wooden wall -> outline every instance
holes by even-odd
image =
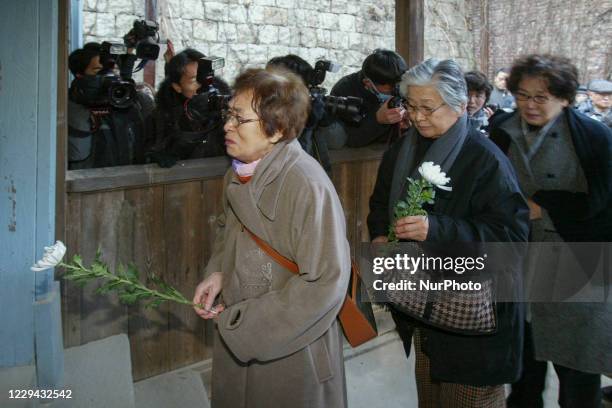
[[[97,248],[102,250],[104,259],[112,268],[121,263],[134,262],[143,275],[155,272],[189,298],[200,281],[214,241],[216,216],[221,212],[221,188],[222,176],[228,164],[224,157],[184,162],[169,170],[148,166],[129,166],[111,169],[94,169],[69,172],[66,186],[68,193],[66,207],[66,238],[69,256],[79,252],[87,262],[92,260]],[[62,309],[65,347],[73,346],[120,333],[128,333],[130,340],[134,380],[139,380],[203,360],[211,357],[212,324],[197,317],[191,308],[179,305],[164,305],[156,310],[147,310],[141,307],[120,305],[115,297],[94,294],[95,287],[81,288],[70,283],[63,283]],[[366,222],[369,196],[373,188],[382,151],[364,148],[332,152],[334,182],[347,216],[348,236],[353,250],[358,243],[368,238]]]

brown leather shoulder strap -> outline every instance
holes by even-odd
[[[275,260],[279,264],[295,274],[299,274],[299,268],[297,264],[282,255],[274,249],[268,244],[256,235],[243,225],[242,224],[243,229],[248,232],[250,236],[260,248]]]

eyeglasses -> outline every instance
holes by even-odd
[[[517,100],[525,102],[531,100],[529,99],[533,99],[534,102],[538,104],[543,104],[547,103],[550,99],[549,97],[541,95],[531,96],[526,94],[522,92],[516,92],[514,96],[515,96],[516,100]]]
[[[228,122],[237,128],[238,127],[242,125],[247,123],[260,121],[260,119],[258,118],[249,119],[245,119],[234,113],[227,110],[223,110],[225,111],[222,111],[222,119],[224,122]]]
[[[409,115],[416,115],[417,112],[420,112],[423,116],[428,117],[432,115],[432,114],[443,106],[447,104],[443,102],[442,104],[435,108],[432,108],[420,106],[415,106],[410,104],[406,104],[406,109]]]

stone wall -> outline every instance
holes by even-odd
[[[424,53],[424,58],[455,59],[464,70],[470,70],[477,66],[476,57],[473,45],[477,43],[471,24],[471,2],[467,0],[425,0],[424,9],[425,42]]]
[[[186,47],[192,47],[208,54],[226,58],[226,67],[221,75],[230,82],[241,69],[250,66],[263,66],[271,57],[293,53],[312,63],[321,56],[339,62],[343,66],[339,73],[327,75],[325,86],[330,87],[342,76],[359,69],[364,58],[375,48],[395,48],[395,0],[249,0],[157,0],[158,18],[162,40],[170,37],[178,51]],[[134,19],[142,18],[145,13],[144,0],[85,0],[83,28],[85,41],[119,40],[130,28]],[[160,57],[156,70],[158,81],[163,73],[163,66]]]
[[[492,77],[496,69],[510,65],[516,57],[529,53],[551,53],[564,55],[572,59],[577,66],[583,83],[595,78],[610,78],[612,74],[612,0],[520,0],[493,1],[489,0],[425,0],[425,57],[454,58],[466,69],[480,69]]]
[[[489,2],[489,33],[490,37],[489,74],[497,68],[510,65],[513,59],[520,55],[536,52],[560,54],[571,58],[578,68],[583,83],[595,78],[610,78],[612,74],[612,0],[541,0],[537,1],[527,0]]]
[[[319,57],[325,57],[344,64],[340,73],[328,75],[325,85],[329,87],[341,76],[359,69],[363,58],[375,48],[394,48],[395,0],[157,0],[162,38],[172,39],[178,52],[189,45],[207,54],[226,58],[225,78],[231,81],[240,70],[248,66],[261,66],[273,56],[295,53],[312,63]],[[612,35],[612,0],[509,0],[505,1],[477,0],[425,0],[425,57],[455,58],[464,69],[481,69],[491,76],[497,68],[510,65],[513,59],[522,54],[534,52],[551,52],[565,55],[573,59],[579,69],[582,81],[612,76],[612,53],[610,42]],[[145,0],[84,0],[84,41],[120,40],[136,18],[143,18]],[[157,75],[160,80],[163,73],[162,63],[158,60]]]

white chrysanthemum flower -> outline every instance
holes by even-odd
[[[38,260],[31,268],[31,270],[37,272],[52,268],[58,265],[61,261],[66,252],[66,248],[64,244],[60,241],[56,241],[54,245],[44,248],[45,251],[43,255],[42,259]]]
[[[432,162],[424,162],[418,169],[419,172],[424,179],[439,188],[448,191],[452,191],[451,187],[446,186],[450,181],[450,177],[446,177],[446,173],[441,170],[440,166],[435,164]]]

